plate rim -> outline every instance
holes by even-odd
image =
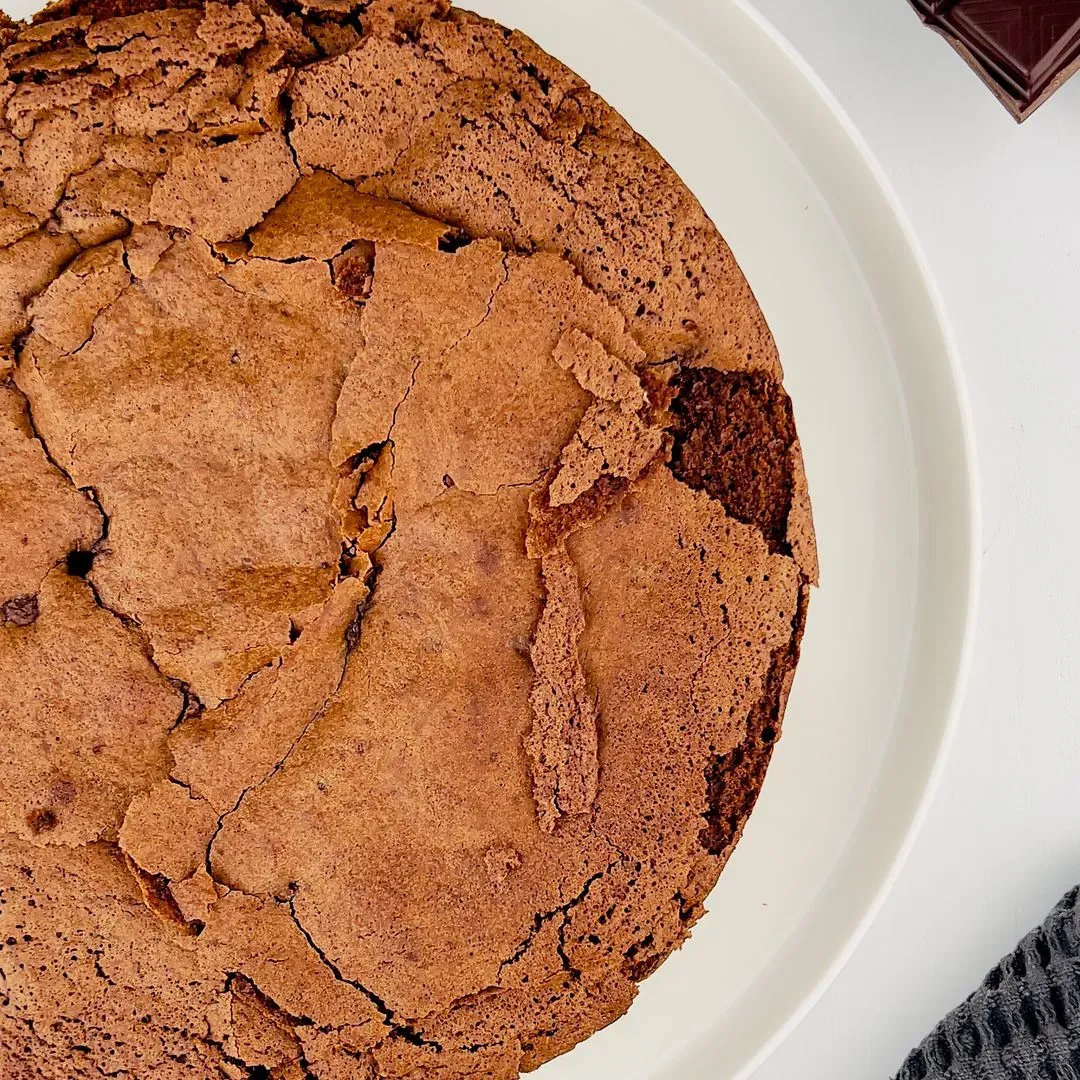
[[[761,35],[772,47],[776,57],[766,77],[795,78],[810,92],[802,97],[802,110],[827,115],[842,133],[848,163],[866,172],[864,185],[894,221],[916,271],[915,279],[925,296],[941,346],[937,361],[949,391],[947,402],[955,413],[955,478],[963,487],[951,526],[955,536],[952,557],[961,556],[966,570],[954,601],[958,630],[954,633],[952,677],[939,714],[939,729],[932,761],[919,782],[913,783],[914,805],[900,839],[861,912],[813,983],[762,1044],[730,1074],[729,1080],[748,1080],[807,1016],[846,965],[882,909],[910,855],[939,788],[960,721],[973,656],[981,582],[982,507],[974,422],[961,354],[936,280],[910,219],[885,170],[845,108],[790,40],[749,0],[698,0],[700,11],[692,11],[689,18],[713,15],[721,8],[726,19],[743,18],[747,32]],[[826,206],[835,214],[835,203],[821,189],[820,174],[795,147],[789,131],[780,128],[756,97],[695,37],[678,16],[695,0],[633,0],[633,4],[666,27],[738,87],[793,153],[819,191]],[[708,1034],[663,1061],[656,1075],[668,1077],[697,1048],[708,1047]],[[830,871],[809,910],[814,911],[838,870]],[[923,578],[924,525],[919,523],[919,579]],[[838,230],[850,247],[850,230],[838,216]],[[909,406],[908,386],[901,374],[905,406]],[[879,292],[867,281],[869,293],[876,303]],[[861,273],[863,263],[851,252]],[[839,854],[841,863],[851,844]],[[911,669],[914,661],[909,655],[906,666]]]

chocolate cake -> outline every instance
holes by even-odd
[[[729,248],[674,172],[584,82],[520,34],[433,0],[252,0],[162,8],[153,0],[62,0],[31,23],[3,25],[0,156],[0,1074],[8,1078],[512,1078],[565,1051],[628,1009],[638,984],[687,938],[752,809],[780,728],[817,563],[797,433],[772,337]]]

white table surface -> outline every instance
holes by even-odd
[[[891,1077],[909,1048],[1080,878],[1080,485],[1080,201],[1080,75],[1020,128],[952,50],[919,22],[905,0],[752,0],[753,5],[800,51],[851,117],[888,175],[908,215],[943,297],[962,359],[975,421],[984,521],[982,586],[974,660],[960,723],[943,780],[909,859],[886,903],[847,966],[798,1028],[755,1075],[761,1080],[837,1080]]]

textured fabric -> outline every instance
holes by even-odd
[[[990,971],[979,988],[943,1019],[906,1060],[894,1080],[1080,1080],[1080,915],[1077,910],[1078,887],[1066,893],[1042,924],[1024,937],[1014,951]]]

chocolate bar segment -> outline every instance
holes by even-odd
[[[985,82],[1019,122],[1025,119],[1080,67],[1080,0],[909,0],[924,22],[942,34]]]

